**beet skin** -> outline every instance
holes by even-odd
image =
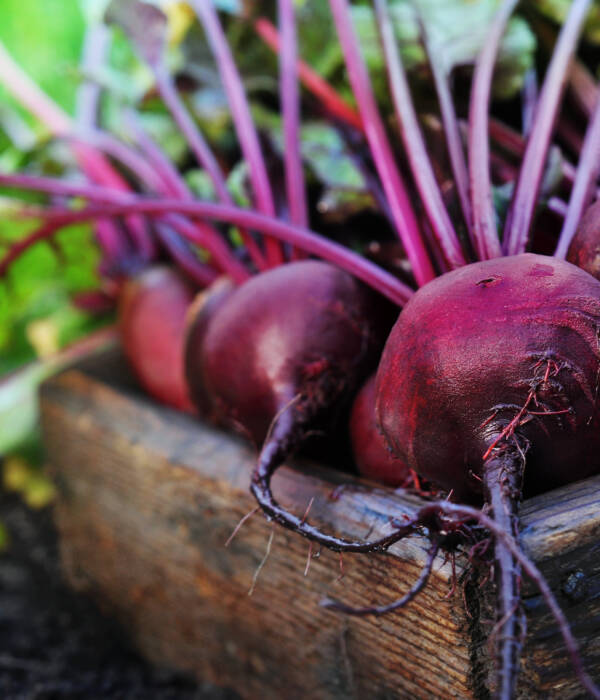
[[[186,314],[197,290],[175,269],[164,266],[155,266],[145,270],[126,282],[120,295],[118,313],[121,338],[124,352],[140,383],[147,392],[162,403],[184,411],[192,411],[193,407],[189,398],[183,370],[183,346]]]

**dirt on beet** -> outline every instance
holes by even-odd
[[[202,683],[181,674],[149,665],[129,647],[124,632],[113,622],[105,617],[89,599],[70,590],[61,578],[56,535],[49,510],[33,511],[27,508],[18,497],[7,494],[0,489],[0,521],[7,530],[10,540],[7,548],[0,552],[0,697],[4,700],[120,699],[127,700],[147,699],[174,700],[236,700],[238,696],[233,692]]]

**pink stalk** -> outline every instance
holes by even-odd
[[[302,60],[298,60],[297,65],[298,74],[301,82],[319,101],[324,109],[329,115],[361,132],[364,132],[363,124],[360,116],[353,107],[344,100],[331,85],[324,80],[321,76]],[[273,24],[267,18],[258,18],[254,23],[255,30],[262,40],[276,53],[281,52],[281,43],[279,33]]]
[[[473,228],[473,218],[469,193],[469,178],[467,166],[459,124],[449,83],[449,77],[445,68],[440,60],[435,56],[435,51],[431,48],[424,23],[420,21],[424,45],[427,54],[438,99],[451,167],[464,220],[471,243],[475,247]]]
[[[597,101],[594,113],[586,131],[585,137],[566,216],[564,221],[556,251],[554,256],[565,259],[571,242],[584,212],[591,202],[593,198],[597,179],[600,174],[600,97]]]
[[[168,226],[157,223],[156,228],[157,234],[161,242],[171,257],[176,262],[180,269],[184,271],[192,281],[196,282],[201,287],[207,287],[218,278],[219,274],[215,269],[197,259],[190,248],[188,242],[180,237],[181,236]]]
[[[100,247],[104,251],[109,268],[113,267],[115,263],[127,256],[126,244],[114,222],[106,220],[95,221],[94,230],[96,239]],[[97,22],[88,29],[85,35],[81,68],[84,73],[90,72],[103,61],[109,42],[109,34],[107,28]],[[85,80],[78,89],[76,101],[76,114],[77,124],[84,129],[90,129],[95,126],[100,94],[100,88],[98,84],[89,80]]]
[[[258,210],[268,216],[276,216],[275,203],[256,129],[251,116],[249,106],[242,82],[218,17],[211,0],[192,0],[191,4],[203,25],[207,39],[211,46],[230,105],[230,109],[244,157],[249,167],[250,176]],[[265,243],[269,266],[275,266],[283,262],[283,254],[280,244],[276,241],[267,239]]]
[[[600,91],[593,76],[584,64],[580,61],[576,59],[572,64],[570,74],[569,88],[578,106],[587,118],[591,119],[594,113],[597,100],[600,95]]]
[[[177,213],[192,218],[211,219],[256,230],[298,247],[346,270],[398,305],[404,305],[413,294],[412,289],[361,256],[311,231],[257,212],[230,206],[208,202],[187,202],[169,199],[146,199],[132,194],[128,203],[98,206],[94,205],[81,210],[47,209],[42,212],[37,207],[31,211],[25,208],[20,212],[23,217],[45,217],[48,227],[55,224],[63,226],[100,217],[120,217],[135,213],[161,217],[166,221],[170,215]],[[18,256],[24,247],[29,247],[28,238],[15,244],[19,250],[10,249],[0,264],[0,270]],[[43,238],[37,235],[35,241]],[[52,233],[47,233],[45,237],[50,237]]]
[[[14,98],[18,101],[43,123],[56,136],[69,137],[76,129],[73,120],[52,100],[40,89],[12,58],[0,41],[0,82],[10,91]],[[130,189],[126,180],[117,172],[106,158],[94,148],[82,142],[74,142],[73,149],[76,157],[82,169],[91,179],[119,190],[126,191]],[[151,254],[151,245],[143,222],[135,217],[129,222],[145,254]]]
[[[432,167],[418,122],[407,79],[393,33],[393,28],[385,0],[375,0],[376,15],[382,41],[391,90],[401,135],[411,168],[412,174],[418,189],[436,242],[449,268],[454,269],[466,263],[458,238],[445,205]]]
[[[345,59],[349,79],[358,104],[365,128],[365,132],[382,185],[387,196],[397,232],[402,241],[418,284],[422,285],[434,278],[435,273],[428,254],[423,243],[415,214],[399,171],[377,107],[366,68],[352,23],[347,0],[330,0],[330,4]]]
[[[139,142],[148,158],[152,161],[160,174],[167,188],[165,194],[183,199],[191,200],[194,198],[186,183],[166,154],[143,129],[133,113],[129,114],[131,125]],[[248,232],[242,231],[242,237],[251,258],[259,270],[267,269],[261,252],[256,242]],[[213,230],[213,236],[218,237],[219,233]],[[244,277],[248,276],[247,272]]]
[[[284,157],[286,190],[290,219],[292,223],[302,227],[308,227],[308,210],[304,176],[300,150],[300,137],[299,126],[300,116],[299,89],[297,77],[297,41],[293,0],[278,0],[278,10],[283,47],[280,56],[280,98],[282,111],[284,144]]]
[[[533,120],[538,97],[538,85],[537,74],[535,68],[531,68],[526,74],[524,79],[524,83],[522,91],[522,131],[525,138],[530,134],[534,121]]]
[[[126,205],[136,201],[135,195],[120,192],[107,188],[92,185],[69,183],[57,179],[23,175],[0,175],[0,185],[12,187],[20,187],[43,192],[52,195],[79,197],[101,204],[117,206],[121,204]],[[247,270],[234,256],[223,240],[213,227],[204,222],[190,223],[180,216],[165,212],[162,221],[187,239],[203,248],[213,255],[220,270],[230,275],[238,284],[249,277]],[[33,232],[32,242],[37,241],[38,232]],[[163,228],[161,237],[171,241],[173,237],[165,237]],[[182,250],[178,250],[179,257]]]
[[[471,197],[472,203],[475,246],[479,261],[501,256],[502,252],[497,230],[490,172],[489,127],[489,106],[494,68],[500,43],[510,16],[519,0],[505,0],[495,16],[485,40],[484,46],[476,62],[472,86],[469,112],[468,153]]]
[[[129,127],[133,133],[135,139],[144,152],[151,168],[159,175],[166,190],[165,194],[185,199],[193,199],[192,194],[185,181],[171,161],[165,153],[143,128],[137,116],[133,110],[129,110],[126,115],[126,120]]]
[[[523,253],[526,249],[544,169],[546,158],[564,87],[568,78],[570,64],[591,0],[573,0],[566,20],[560,32],[541,91],[535,115],[535,123],[528,140],[515,191],[507,215],[504,231],[504,249],[507,254],[512,255]]]

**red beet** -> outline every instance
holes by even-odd
[[[147,392],[161,402],[183,411],[194,411],[193,406],[189,398],[183,370],[183,346],[186,314],[197,290],[175,269],[164,266],[155,266],[145,270],[126,282],[120,295],[118,312],[122,344],[126,356],[140,383]]]
[[[526,493],[539,493],[600,471],[600,419],[598,381],[600,374],[600,282],[564,260],[525,254],[472,264],[438,278],[419,290],[406,306],[388,339],[377,375],[376,416],[393,453],[421,475],[453,490],[456,498],[482,498],[491,506],[495,522],[506,534],[517,536],[517,506],[524,477]],[[495,552],[499,607],[498,656],[499,660],[498,695],[503,698],[514,697],[521,635],[519,584],[520,569],[505,540],[496,537]]]
[[[359,472],[367,478],[395,487],[403,486],[411,475],[405,463],[393,456],[376,424],[375,417],[375,375],[372,375],[364,384],[354,400],[350,420],[350,436],[354,458]]]
[[[370,289],[345,272],[324,262],[307,260],[284,265],[256,276],[238,288],[225,300],[206,326],[198,332],[191,327],[186,348],[186,373],[194,401],[216,421],[233,427],[263,447],[253,478],[252,490],[265,512],[284,526],[296,529],[301,519],[283,510],[273,499],[270,490],[270,477],[284,459],[300,446],[309,430],[330,422],[337,404],[352,391],[375,365],[394,314],[389,304]]]
[[[586,211],[580,222],[574,237],[568,249],[567,260],[572,263],[585,270],[600,281],[600,200],[590,206]]]

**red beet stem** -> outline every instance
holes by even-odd
[[[157,199],[149,200],[131,194],[130,201],[102,206],[91,206],[81,210],[51,209],[42,210],[44,217],[50,222],[56,222],[62,225],[101,218],[122,216],[132,213],[137,213],[163,217],[166,223],[168,214],[178,213],[194,218],[212,219],[257,230],[287,242],[336,265],[357,277],[394,303],[402,307],[414,293],[412,289],[361,256],[311,231],[252,211],[209,202],[186,202],[169,199]],[[33,210],[22,209],[21,216],[39,218],[41,211],[37,208]],[[4,259],[17,257],[11,248]],[[6,177],[1,177],[0,181],[6,182]]]
[[[443,200],[439,186],[436,180],[419,125],[406,75],[394,36],[392,23],[385,0],[375,0],[376,15],[383,46],[390,86],[401,135],[411,168],[411,172],[420,194],[435,239],[449,269],[460,267],[466,263],[457,235]]]
[[[366,128],[365,133],[383,187],[389,202],[396,229],[410,260],[417,283],[422,285],[434,278],[435,273],[428,254],[423,243],[416,217],[403,181],[395,162],[394,156],[377,106],[366,67],[352,23],[347,0],[330,0],[330,4],[345,59],[348,76],[359,107],[360,113]]]
[[[230,105],[230,109],[244,157],[247,163],[258,210],[268,216],[275,216],[276,212],[274,199],[257,132],[253,122],[243,85],[216,11],[211,0],[193,0],[191,4],[204,27],[206,37],[212,49]],[[274,266],[283,262],[283,253],[278,241],[266,239],[267,258],[270,266]]]
[[[594,113],[586,131],[584,142],[566,215],[556,250],[555,256],[565,259],[571,242],[584,212],[593,200],[597,179],[600,174],[600,97],[597,101]]]
[[[449,78],[445,66],[437,57],[431,46],[424,22],[419,17],[419,21],[425,49],[431,70],[440,110],[451,167],[464,220],[471,243],[474,247],[473,218],[469,193],[469,179],[468,172],[459,123],[449,83]]]
[[[69,116],[39,88],[12,58],[0,41],[0,82],[9,90],[13,97],[41,121],[55,136],[67,136],[74,131],[75,125]],[[103,155],[94,148],[84,143],[74,142],[73,147],[74,153],[83,171],[94,181],[112,187],[117,190],[130,191],[128,183]],[[149,251],[144,222],[135,216],[129,223],[138,239],[144,241],[143,250]]]
[[[319,101],[326,112],[336,119],[359,131],[364,132],[362,120],[356,110],[341,97],[332,86],[328,83],[306,63],[298,59],[297,64],[299,78],[303,84]],[[276,28],[268,19],[262,17],[255,20],[254,27],[261,39],[276,53],[281,52],[281,42],[279,34]]]
[[[82,197],[100,204],[124,206],[136,200],[137,196],[91,185],[67,183],[56,179],[22,175],[0,175],[0,185],[22,187],[57,195]],[[172,214],[166,211],[161,220],[177,231],[187,239],[204,248],[214,255],[220,270],[232,276],[238,284],[248,278],[248,271],[235,257],[216,230],[204,222],[192,224],[183,217]],[[11,248],[0,265],[2,271],[28,248],[39,240],[40,235],[47,237],[54,235],[54,230],[48,232],[44,227],[45,234],[39,234],[37,230]],[[161,237],[166,244],[168,249],[172,249],[173,243],[172,236],[166,236],[161,228]],[[196,270],[196,274],[204,276],[201,269],[191,261],[187,266],[189,270]],[[175,249],[179,261],[184,253],[185,247],[180,246]],[[97,217],[103,220],[109,219],[110,215]]]
[[[489,107],[493,74],[500,42],[511,14],[519,0],[505,0],[494,18],[480,54],[476,62],[472,86],[469,113],[468,148],[469,170],[473,217],[475,247],[479,259],[483,260],[502,256],[496,223],[496,216],[493,202],[490,169],[489,130]]]
[[[522,91],[522,132],[525,139],[530,134],[534,121],[534,115],[539,93],[539,88],[537,76],[537,71],[532,67],[525,75]]]
[[[284,141],[284,156],[286,188],[290,220],[293,224],[304,227],[308,227],[308,210],[300,150],[299,120],[300,116],[299,93],[297,75],[297,41],[293,0],[278,0],[278,8],[283,48],[280,53],[280,98],[282,110]]]
[[[591,0],[573,0],[566,20],[561,30],[541,91],[535,115],[535,122],[528,140],[515,191],[508,211],[504,229],[503,247],[507,255],[516,255],[526,250],[551,137],[556,120],[561,97],[568,75],[568,71]]]

